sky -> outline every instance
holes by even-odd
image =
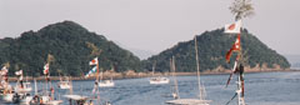
[[[70,20],[79,24],[91,31],[104,36],[108,39],[114,41],[131,50],[139,50],[151,52],[157,54],[166,49],[170,48],[179,42],[184,41],[192,40],[195,35],[199,35],[204,32],[221,28],[226,24],[234,22],[234,17],[228,8],[234,0],[0,0],[0,38],[9,37],[17,38],[20,34],[26,31],[32,30],[36,31],[49,24]],[[299,27],[300,23],[300,0],[252,0],[255,11],[255,15],[245,19],[243,25],[247,29],[272,49],[284,55],[300,55],[300,48],[296,46],[300,45]]]

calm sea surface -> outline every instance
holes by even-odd
[[[300,105],[300,72],[273,72],[271,73],[251,73],[245,75],[245,97],[247,105]],[[172,92],[173,88],[173,82],[172,77],[170,84],[162,85],[149,85],[149,78],[142,78],[138,79],[133,79],[115,80],[115,87],[109,88],[100,88],[100,98],[111,101],[113,105],[165,105],[165,101],[172,100],[172,98],[167,96]],[[205,75],[201,77],[202,82],[205,86],[207,95],[207,99],[213,101],[210,105],[223,105],[234,95],[236,86],[234,80],[232,82],[228,88],[224,88],[225,83],[227,80],[229,75]],[[197,82],[197,76],[178,76],[177,78],[179,86],[179,93],[181,98],[196,98],[198,93]],[[74,89],[74,94],[78,94],[83,95],[90,96],[93,87],[94,81],[73,81]],[[68,101],[61,96],[65,94],[69,94],[69,90],[62,90],[56,89],[57,98],[60,98],[64,100],[64,105],[68,105]],[[41,90],[44,84],[39,82],[38,85]],[[232,100],[234,101],[229,105],[236,105],[236,100]],[[56,88],[57,88],[56,83],[58,81],[52,81]]]

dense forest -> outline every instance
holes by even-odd
[[[142,61],[137,57],[127,50],[121,48],[113,42],[106,39],[103,35],[99,35],[84,28],[80,25],[71,21],[65,21],[46,26],[36,32],[30,31],[22,33],[20,37],[14,38],[5,38],[0,40],[0,61],[1,67],[5,64],[10,64],[9,75],[14,75],[15,71],[22,69],[27,76],[38,76],[42,75],[43,66],[47,63],[47,57],[49,54],[53,56],[53,60],[50,65],[50,74],[53,75],[60,75],[59,74],[75,76],[81,76],[90,70],[89,61],[98,56],[101,70],[109,70],[113,67],[116,72],[124,72],[129,70],[133,70],[137,72],[146,72],[150,71],[154,62],[156,62],[156,71],[165,72],[169,72],[169,61],[172,56],[175,56],[177,71],[186,71],[184,72],[195,71],[196,66],[195,57],[194,40],[192,39],[189,41],[179,43],[171,48],[164,51],[159,54]],[[225,60],[225,55],[235,41],[236,35],[230,35],[224,34],[223,29],[219,29],[211,31],[207,31],[202,34],[197,36],[201,71],[212,70],[221,67],[228,70],[232,64],[227,64]],[[270,68],[274,68],[278,64],[282,70],[290,67],[289,62],[275,51],[269,48],[246,30],[244,29],[241,36],[241,39],[245,62],[248,66],[253,67],[266,65]]]
[[[22,69],[25,75],[30,76],[38,76],[42,75],[43,66],[47,63],[47,55],[50,54],[54,57],[54,61],[50,65],[50,75],[57,75],[60,73],[64,75],[80,76],[88,72],[91,68],[89,65],[89,61],[96,57],[98,54],[92,54],[93,48],[88,46],[96,46],[99,50],[98,55],[100,67],[104,70],[110,70],[112,66],[116,72],[124,71],[129,70],[134,70],[136,71],[141,70],[140,59],[127,50],[123,49],[118,46],[113,42],[108,40],[102,35],[98,35],[94,32],[90,32],[78,24],[71,21],[66,21],[50,25],[49,25],[41,29],[36,32],[30,31],[22,33],[20,37],[16,38],[5,38],[0,40],[0,63],[2,67],[6,62],[6,65],[8,61],[10,65],[9,74],[14,76],[14,71]]]
[[[225,56],[227,52],[231,47],[235,40],[237,36],[233,35],[224,34],[224,29],[218,29],[211,31],[207,31],[200,35],[197,35],[198,44],[199,54],[200,71],[204,71],[209,70],[211,71],[221,67],[223,70],[228,69],[233,65],[232,61],[229,65],[225,60]],[[251,68],[257,67],[274,68],[279,66],[281,67],[276,69],[289,69],[290,65],[286,58],[279,54],[275,51],[269,48],[257,38],[253,35],[249,33],[246,29],[243,29],[241,36],[241,42],[243,50],[243,61],[247,66]],[[171,48],[164,51],[157,55],[151,57],[146,60],[142,61],[143,67],[147,69],[147,70],[151,70],[154,61],[156,64],[156,71],[169,71],[170,66],[169,65],[170,58],[175,55],[177,71],[181,71],[188,72],[196,70],[195,49],[195,44],[194,39],[189,40],[191,41],[181,42]],[[231,56],[232,60],[236,57],[232,57]]]

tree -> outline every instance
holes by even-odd
[[[235,20],[237,20],[248,17],[249,16],[254,15],[254,10],[253,6],[250,2],[252,1],[250,0],[235,0],[230,8],[229,6],[230,11],[231,9],[231,14],[232,12],[235,16]]]

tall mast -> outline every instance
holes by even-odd
[[[34,79],[35,91],[35,95],[38,95],[37,82],[35,77]]]
[[[99,71],[100,73],[99,68],[99,62],[97,57],[97,61],[98,61],[96,65],[97,67],[96,79],[97,83],[99,80],[98,75],[99,77]]]
[[[172,74],[173,76],[175,88],[174,86],[175,90],[176,93],[175,93],[177,96],[179,100],[180,98],[179,93],[178,84],[175,73],[176,71],[175,62],[175,58],[173,55],[170,61],[171,70],[174,72]]]
[[[200,100],[204,100],[202,99],[204,98],[201,91],[201,87],[200,74],[200,68],[198,54],[197,38],[197,36],[195,36],[195,37],[195,53],[196,61],[197,69],[196,67],[197,71],[198,84],[199,92],[199,96]]]
[[[155,74],[156,61],[154,61],[152,69],[152,76],[156,75]]]

